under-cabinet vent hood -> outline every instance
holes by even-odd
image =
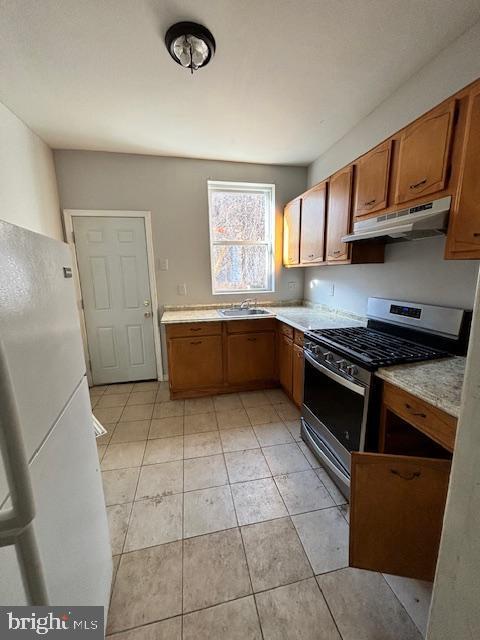
[[[446,233],[451,200],[450,196],[390,213],[354,222],[353,233],[342,237],[342,242],[350,242],[384,237],[387,242],[411,240],[429,237]]]

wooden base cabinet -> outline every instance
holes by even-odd
[[[195,390],[220,386],[223,382],[222,335],[204,336],[170,339],[168,345],[169,371],[170,388],[177,390]]]
[[[280,383],[289,396],[292,396],[293,368],[293,339],[282,333],[280,333],[278,337],[278,375]]]
[[[304,372],[304,355],[303,348],[294,343],[293,348],[293,353],[292,384],[292,397],[295,404],[300,407],[303,402]]]
[[[350,558],[350,566],[430,581],[434,578],[451,466],[451,455],[449,451],[430,438],[432,426],[430,419],[438,418],[438,409],[402,391],[397,396],[395,387],[385,384],[383,399],[380,430],[380,453],[352,453],[351,473]]]
[[[255,333],[231,334],[227,336],[227,382],[231,385],[239,385],[254,382],[272,382],[275,378],[275,335],[273,331]]]
[[[166,326],[170,394],[173,399],[186,398],[278,386],[276,347],[276,330],[277,322],[273,317],[264,319],[170,324]]]

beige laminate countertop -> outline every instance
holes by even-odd
[[[451,415],[458,418],[460,411],[461,400],[466,358],[457,356],[431,361],[380,368],[376,373],[378,377],[416,396]]]
[[[380,368],[376,373],[378,377],[416,396],[458,418],[460,410],[461,398],[466,359],[462,357],[452,357],[438,360]],[[366,321],[337,312],[303,306],[266,306],[268,314],[247,318],[254,320],[273,317],[301,331],[320,329],[365,326]],[[233,321],[246,318],[226,318],[220,315],[217,308],[187,309],[165,311],[161,318],[161,324],[169,324],[193,322]]]
[[[170,324],[192,322],[226,321],[233,322],[241,319],[258,320],[264,318],[273,317],[301,331],[316,329],[337,328],[360,326],[365,326],[366,321],[350,317],[339,312],[322,310],[301,306],[266,306],[265,308],[269,313],[264,315],[238,318],[226,317],[220,315],[217,308],[195,309],[186,309],[164,312],[161,318],[161,324]]]

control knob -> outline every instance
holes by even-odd
[[[330,363],[333,362],[334,358],[333,354],[330,352],[326,352],[325,351],[324,356],[325,361],[330,362]]]
[[[350,365],[347,369],[347,373],[351,376],[355,376],[358,372],[358,368],[354,365]]]
[[[342,359],[336,362],[337,366],[338,367],[340,371],[346,372],[348,367],[348,365],[347,361]]]

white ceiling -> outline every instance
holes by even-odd
[[[0,99],[52,147],[102,150],[282,164],[308,164],[334,143],[417,70],[480,18],[480,2],[476,0],[0,0]],[[212,64],[192,76],[172,61],[163,43],[163,34],[173,22],[189,19],[203,23],[214,33],[218,49]]]

